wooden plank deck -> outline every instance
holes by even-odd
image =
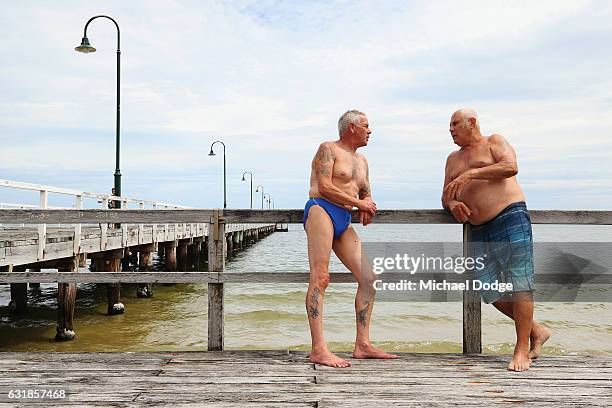
[[[146,406],[267,407],[321,407],[514,406],[565,406],[608,407],[612,405],[612,356],[545,356],[535,362],[529,372],[513,373],[505,370],[509,356],[438,354],[403,354],[399,360],[352,360],[353,366],[347,369],[333,369],[308,362],[306,353],[289,351],[225,351],[220,352],[104,353],[0,353],[0,406],[50,406],[51,400],[25,401],[7,400],[9,389],[64,389],[69,395],[68,399],[55,401],[56,406],[101,406],[124,407]]]

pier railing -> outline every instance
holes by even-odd
[[[163,224],[168,223],[207,223],[210,232],[208,242],[208,272],[0,272],[0,283],[48,282],[137,283],[145,281],[156,283],[208,283],[208,350],[222,350],[224,346],[224,283],[307,283],[309,273],[264,272],[246,273],[225,273],[226,242],[225,234],[228,223],[246,224],[251,223],[301,223],[303,210],[237,210],[203,209],[150,210],[144,209],[111,210],[105,209],[0,209],[0,223],[23,224],[58,223],[66,224],[87,223]],[[612,211],[584,211],[530,210],[531,220],[535,224],[608,225],[612,225]],[[463,350],[466,354],[481,353],[481,303],[479,293],[468,289],[463,296]],[[388,224],[457,224],[450,213],[443,210],[379,210],[373,222]],[[335,283],[355,282],[350,273],[331,273],[331,281]],[[470,226],[463,224],[464,254],[469,250]]]

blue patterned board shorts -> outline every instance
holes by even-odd
[[[472,257],[484,257],[484,267],[480,269],[474,268],[474,279],[479,280],[483,283],[512,283],[512,290],[503,293],[493,290],[481,290],[481,296],[486,303],[494,303],[510,292],[535,291],[534,276],[533,247],[532,231],[530,217],[525,202],[517,202],[508,206],[493,219],[484,224],[471,227],[472,240]]]

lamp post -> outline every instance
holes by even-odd
[[[261,187],[261,195],[262,193],[261,205],[262,211],[264,208],[264,187],[262,185],[258,185],[256,189],[256,192],[258,192],[260,191],[259,188]]]
[[[269,193],[265,193],[266,196],[268,197],[266,201],[267,201],[268,210],[269,208],[270,210],[270,205],[271,197]]]
[[[215,154],[213,150],[213,146],[217,143],[221,143],[223,146],[223,195],[224,193],[223,208],[227,208],[226,189],[226,148],[225,144],[221,141],[216,141],[211,144],[211,150],[210,148],[209,156],[215,156]]]
[[[87,36],[87,29],[89,25],[94,19],[101,18],[105,18],[111,20],[117,28],[117,49],[116,54],[117,58],[116,65],[116,161],[114,177],[114,183],[115,195],[121,197],[121,190],[120,156],[120,58],[121,54],[120,47],[120,30],[117,22],[111,17],[104,15],[98,15],[89,19],[85,25],[84,29],[84,33],[81,44],[75,48],[76,51],[84,53],[91,53],[97,50],[91,45]],[[114,208],[121,208],[121,201],[119,200],[114,203]]]
[[[245,171],[242,176],[242,180],[240,181],[246,181],[245,179],[245,175],[248,174],[250,175],[250,209],[254,208],[253,207],[253,192],[252,188],[253,180],[253,174],[249,171]]]

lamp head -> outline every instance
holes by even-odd
[[[89,53],[97,51],[95,50],[97,49],[92,46],[91,46],[89,41],[87,37],[83,37],[82,40],[81,45],[76,47],[75,48],[76,51],[84,53]]]
[[[214,156],[216,155],[213,150],[211,146],[211,149],[208,155],[209,156]]]
[[[244,176],[243,174],[241,182],[242,181],[246,181]]]

